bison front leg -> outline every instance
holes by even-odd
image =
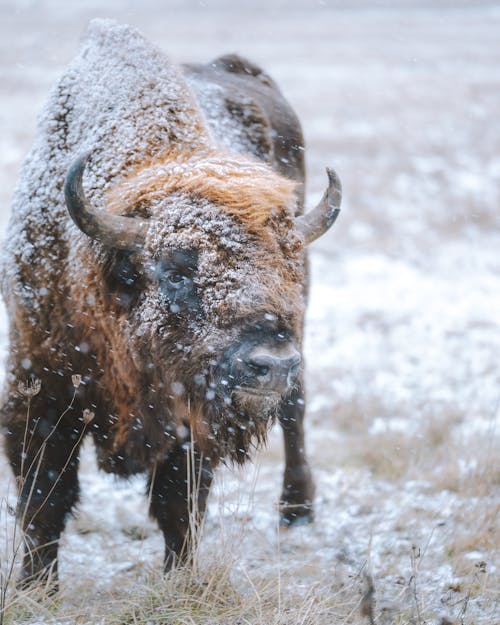
[[[64,409],[60,411],[52,407],[38,406],[31,412],[35,415],[45,413],[44,417],[31,417],[26,424],[26,416],[7,420],[6,451],[17,482],[19,491],[17,515],[24,532],[24,554],[18,584],[21,588],[36,583],[49,583],[51,592],[57,589],[57,562],[59,538],[65,526],[67,517],[78,498],[79,491],[77,474],[78,462],[78,447],[81,439],[80,430],[74,423],[68,423],[74,416],[68,414],[65,423],[57,422]]]
[[[151,496],[150,513],[157,520],[165,539],[165,571],[169,570],[178,563],[186,562],[192,554],[193,542],[204,514],[208,495],[213,475],[211,463],[194,447],[185,445],[176,447],[167,457],[165,461],[156,464],[151,473],[149,491]]]
[[[285,466],[283,488],[280,504],[281,524],[287,526],[311,522],[313,518],[314,483],[306,456],[303,423],[305,407],[303,386],[300,380],[290,396],[282,402],[279,415],[279,420],[282,427],[284,436]]]

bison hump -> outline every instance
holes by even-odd
[[[228,72],[233,74],[248,75],[258,78],[261,83],[272,87],[274,84],[273,80],[257,65],[245,58],[233,53],[219,57],[212,62],[212,66],[223,69]]]

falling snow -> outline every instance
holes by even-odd
[[[203,557],[211,558],[230,543],[242,570],[274,581],[286,571],[290,586],[306,591],[322,583],[323,593],[349,583],[370,558],[379,604],[390,610],[411,610],[410,586],[412,544],[423,550],[418,582],[429,623],[444,614],[457,618],[479,562],[486,562],[488,578],[481,578],[485,591],[470,595],[465,622],[491,625],[498,621],[498,446],[500,277],[498,207],[500,203],[500,129],[495,116],[499,109],[500,15],[493,2],[444,3],[440,11],[430,2],[375,3],[383,8],[334,8],[346,3],[328,1],[311,8],[298,1],[286,12],[275,3],[260,3],[262,15],[225,8],[203,11],[158,14],[157,4],[147,0],[139,15],[115,0],[112,13],[137,24],[168,53],[183,59],[204,60],[235,49],[263,64],[296,107],[306,132],[309,205],[315,204],[324,189],[324,165],[334,165],[343,180],[344,206],[336,227],[311,249],[311,288],[305,345],[307,365],[307,443],[317,485],[315,524],[278,533],[276,503],[280,497],[282,460],[280,433],[274,430],[267,450],[241,472],[223,468],[217,476],[203,537]],[[88,587],[109,594],[161,564],[162,538],[147,518],[142,477],[121,483],[97,472],[92,449],[85,447],[82,456],[82,504],[61,541],[61,577],[66,587],[88,597]],[[4,100],[10,108],[2,160],[2,200],[6,207],[19,164],[34,138],[27,129],[49,88],[75,52],[77,39],[87,18],[105,12],[96,4],[76,6],[74,18],[54,0],[13,15],[0,32],[9,44]],[[17,231],[9,237],[8,251],[38,265],[34,250]],[[9,505],[15,506],[14,484],[3,456],[0,460],[0,485]],[[22,293],[34,305],[48,295],[41,283],[37,292]],[[54,202],[55,188],[39,195],[39,210]],[[32,166],[44,181],[50,178],[38,157]],[[7,340],[6,318],[3,313],[0,334],[4,354]],[[13,527],[11,515],[0,523],[0,536]],[[57,166],[65,169],[73,154],[70,148]],[[245,37],[236,25],[243,21],[253,36]],[[127,96],[117,82],[118,104]],[[98,79],[89,75],[81,90]],[[54,29],[63,34],[55,46]],[[27,40],[15,39],[13,33],[23,33]],[[91,98],[85,114],[93,115]],[[34,190],[20,189],[17,198]],[[16,210],[26,210],[19,198]]]

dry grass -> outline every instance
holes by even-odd
[[[327,525],[348,514],[352,542],[363,545],[357,555],[340,549],[329,563],[314,556],[318,543],[309,543],[309,535],[319,531],[313,528],[277,533],[272,543],[260,536],[258,527],[244,507],[221,499],[218,519],[212,519],[200,542],[195,543],[193,564],[164,576],[159,574],[159,559],[146,565],[134,565],[115,575],[112,584],[104,584],[98,568],[93,572],[91,559],[85,570],[86,579],[64,578],[58,597],[48,596],[44,588],[17,592],[13,585],[20,554],[21,537],[13,522],[13,506],[4,498],[0,507],[0,526],[5,527],[1,563],[2,625],[40,622],[123,625],[213,625],[274,625],[379,624],[423,625],[438,617],[437,603],[447,611],[442,623],[489,623],[497,601],[495,591],[500,579],[493,562],[500,543],[497,500],[498,470],[491,430],[461,436],[462,421],[456,414],[420,416],[418,433],[390,430],[370,432],[375,413],[365,404],[360,418],[351,402],[352,419],[341,419],[331,451],[335,459],[335,470],[344,476],[335,491],[335,501],[326,506],[319,504],[320,548],[324,549],[329,539],[342,542],[341,533],[331,532]],[[104,531],[98,520],[79,515],[73,522],[73,531],[91,542]],[[150,527],[133,524],[122,527],[123,540],[143,543],[154,534]],[[245,495],[249,500],[258,499],[261,478],[256,472]],[[268,462],[279,462],[281,442],[273,438],[267,453]],[[314,416],[326,426],[332,415],[323,409]],[[444,511],[432,503],[439,496],[450,509]],[[316,461],[320,472],[327,455]],[[300,532],[307,542],[301,546]]]
[[[259,546],[258,530],[247,523],[234,524],[223,514],[218,521],[219,540],[212,527],[203,539],[204,548],[197,547],[193,566],[162,576],[151,567],[135,568],[117,577],[111,591],[108,585],[101,591],[99,572],[89,563],[87,580],[63,580],[61,594],[55,599],[38,590],[14,594],[11,580],[2,622],[6,625],[39,622],[41,618],[58,623],[100,623],[108,625],[194,625],[274,625],[379,624],[421,625],[436,622],[436,597],[440,596],[449,624],[490,623],[494,621],[469,619],[468,614],[482,604],[482,612],[490,618],[495,605],[498,572],[481,560],[481,553],[489,560],[498,548],[498,505],[480,493],[470,494],[470,481],[456,481],[458,486],[468,484],[464,492],[458,492],[460,502],[447,519],[446,528],[437,527],[422,537],[420,544],[407,547],[405,555],[392,544],[385,549],[375,548],[379,557],[370,566],[373,570],[373,587],[366,574],[372,548],[367,532],[371,523],[365,520],[365,558],[356,562],[337,556],[329,572],[314,561],[314,553],[303,552],[306,559],[299,563],[289,545],[296,543],[289,531],[272,548]],[[390,494],[397,497],[397,488],[403,488],[416,467],[415,460],[395,466],[390,459],[390,450],[401,449],[401,437],[390,434],[376,437],[376,453],[366,437],[364,453],[360,442],[344,471],[357,471],[358,453],[375,472],[373,483],[393,483],[399,486]],[[406,533],[417,523],[423,528],[437,525],[435,513],[415,500],[413,508],[400,510],[391,534]],[[376,507],[379,495],[375,492],[371,495],[361,485],[356,497],[369,512]],[[444,577],[436,587],[431,584],[437,559],[438,566],[448,565],[453,573],[448,583]],[[244,542],[262,551],[242,561],[240,546]],[[343,504],[341,492],[336,503],[350,508],[352,491],[348,483]],[[8,510],[3,504],[1,523],[12,523]],[[430,456],[419,456],[420,470],[427,468]],[[99,527],[84,526],[87,537],[99,532]],[[428,495],[441,489],[428,482]],[[144,540],[139,527],[137,539]],[[375,542],[381,538],[375,529]],[[306,527],[302,532],[314,531]]]
[[[56,597],[48,595],[43,588],[20,591],[14,590],[10,579],[7,603],[0,616],[0,621],[6,625],[46,621],[64,624],[68,623],[119,625],[131,624],[138,625],[217,625],[254,624],[279,625],[286,624],[362,623],[366,622],[361,613],[363,598],[363,578],[360,573],[346,585],[335,586],[329,579],[319,580],[307,590],[299,587],[295,578],[280,570],[276,578],[263,577],[240,568],[228,544],[222,553],[212,553],[206,562],[195,557],[193,566],[174,570],[165,576],[149,570],[135,580],[127,579],[124,588],[118,584],[112,592],[96,592],[99,586],[89,569],[89,580],[78,584],[77,593],[72,585],[64,584]]]

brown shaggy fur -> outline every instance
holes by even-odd
[[[284,209],[293,210],[297,202],[295,181],[290,180],[278,174],[265,164],[241,155],[228,153],[214,149],[209,151],[199,151],[192,153],[177,150],[166,153],[162,158],[137,168],[120,181],[108,192],[105,202],[107,210],[116,214],[132,214],[151,204],[153,200],[159,199],[176,192],[205,198],[216,204],[226,212],[239,220],[251,231],[257,234],[263,234],[264,226],[271,216],[278,218],[283,217]]]
[[[41,119],[37,142],[27,161],[15,200],[6,249],[2,289],[10,319],[10,347],[4,403],[0,411],[8,457],[19,485],[19,509],[27,544],[21,576],[26,580],[56,570],[58,541],[66,519],[78,499],[78,448],[86,434],[93,435],[101,468],[126,476],[139,471],[150,472],[151,511],[165,535],[167,568],[181,555],[188,530],[188,502],[185,444],[192,440],[200,475],[199,511],[202,515],[213,468],[222,458],[244,463],[253,447],[263,442],[272,419],[279,418],[285,434],[286,460],[282,515],[287,524],[300,517],[310,518],[313,489],[304,449],[302,423],[304,404],[300,375],[285,395],[241,391],[247,384],[228,381],[245,344],[273,345],[286,340],[300,350],[305,302],[304,239],[294,229],[294,215],[301,207],[304,174],[302,137],[298,121],[276,87],[246,71],[246,61],[234,59],[189,68],[192,84],[136,31],[104,22],[95,24],[81,54],[59,83]],[[93,153],[83,179],[88,200],[114,213],[146,216],[150,227],[141,252],[108,249],[75,228],[63,200],[64,177],[74,157],[91,148]],[[26,399],[17,392],[18,379],[28,376],[41,379],[41,389],[26,411]],[[195,87],[215,82],[232,97],[214,106]],[[190,283],[182,296],[168,291],[168,262]],[[220,110],[225,140],[208,114]],[[192,269],[174,258],[175,253],[195,256]],[[264,135],[269,146],[264,163],[258,161]],[[82,383],[75,390],[70,374],[82,374]],[[90,423],[81,415],[86,408],[96,414]]]

